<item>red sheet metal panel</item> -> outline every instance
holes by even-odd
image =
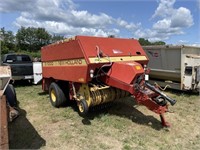
[[[138,76],[144,73],[143,67],[138,63],[134,62],[116,62],[118,63],[113,63],[113,64],[108,73],[106,74],[111,78],[113,78],[120,81],[121,82],[123,82],[129,85],[132,84],[133,84],[133,80]]]
[[[97,48],[99,48],[104,53],[110,57],[125,56],[146,56],[146,58],[148,58],[146,54],[142,48],[137,40],[133,39],[112,38],[97,37],[83,36],[77,36],[76,39],[78,39],[80,42],[86,56],[88,58],[97,56]]]
[[[72,81],[75,82],[86,83],[88,81],[87,74],[87,67],[86,65],[84,66],[57,66],[47,67],[43,67],[43,77],[46,78],[52,78],[60,80]]]
[[[69,40],[71,41],[67,41],[61,42],[57,44],[53,44],[43,47],[41,51],[42,55],[41,56],[41,60],[44,61],[49,61],[60,60],[73,59],[80,58],[84,58],[84,56],[80,46],[77,40]]]

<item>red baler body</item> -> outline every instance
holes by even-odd
[[[137,40],[131,39],[126,39],[106,38],[92,37],[80,36],[76,36],[74,40],[70,40],[66,42],[61,42],[58,44],[53,44],[42,48],[42,54],[43,70],[43,77],[48,78],[52,77],[53,78],[61,80],[65,80],[69,81],[86,83],[91,80],[89,76],[89,69],[94,69],[100,66],[104,63],[109,63],[108,60],[105,62],[95,62],[95,59],[97,59],[97,52],[96,48],[98,45],[100,49],[113,60],[119,62],[123,62],[127,60],[134,62],[134,61],[139,62],[142,64],[147,64],[148,60],[147,56],[144,51],[141,47]],[[103,58],[107,59],[106,57]]]
[[[76,36],[75,38],[46,46],[42,48],[42,56],[43,68],[42,66],[43,74],[43,90],[48,90],[49,85],[51,81],[68,81],[72,83],[84,84],[88,84],[95,81],[97,83],[101,82],[102,84],[122,90],[129,92],[130,94],[134,96],[138,103],[142,104],[146,106],[151,110],[161,115],[167,110],[167,105],[161,106],[153,100],[160,95],[153,90],[146,87],[145,82],[143,77],[146,72],[148,72],[145,67],[148,62],[148,58],[146,54],[142,48],[137,40],[133,39],[108,38],[98,37],[80,36]],[[167,125],[165,122],[163,124]]]

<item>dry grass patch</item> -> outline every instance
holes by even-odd
[[[37,86],[20,86],[16,87],[17,96],[18,98],[21,116],[9,125],[10,144],[10,148],[21,149],[69,149],[79,149],[83,150],[94,149],[132,150],[130,149],[147,150],[163,150],[167,149],[174,150],[180,149],[185,150],[191,149],[196,150],[200,149],[200,116],[199,118],[200,110],[200,98],[198,95],[178,92],[166,92],[172,97],[177,99],[177,104],[170,108],[171,113],[166,113],[166,118],[172,125],[169,131],[162,128],[160,121],[159,116],[148,110],[145,107],[137,105],[131,97],[117,102],[110,108],[103,111],[91,112],[89,116],[85,118],[78,116],[76,105],[69,107],[56,109],[51,106],[48,95],[42,92],[41,85]]]

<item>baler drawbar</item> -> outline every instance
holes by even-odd
[[[149,69],[147,68],[148,58],[138,41],[133,39],[110,38],[83,36],[76,36],[76,37],[49,45],[42,48],[42,56],[43,82],[42,86],[44,91],[49,91],[50,101],[54,107],[59,107],[69,102],[69,100],[76,100],[79,110],[80,115],[87,115],[89,108],[94,106],[107,103],[124,97],[133,96],[138,103],[143,105],[152,111],[160,115],[161,119],[162,125],[167,127],[170,125],[165,120],[164,113],[168,111],[168,101],[172,106],[177,102],[163,93],[155,86],[148,83],[148,77]]]

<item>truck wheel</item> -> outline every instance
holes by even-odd
[[[5,93],[7,101],[11,107],[13,107],[17,106],[17,103],[16,92],[12,84],[8,84],[7,89],[6,87]]]
[[[54,82],[52,83],[51,84],[49,88],[49,91],[50,101],[53,106],[57,108],[64,105],[66,103],[66,99],[65,95],[60,87]]]
[[[88,113],[89,107],[88,109],[88,105],[86,101],[87,100],[82,99],[84,100],[80,100],[78,103],[79,114],[82,116],[84,116]]]

